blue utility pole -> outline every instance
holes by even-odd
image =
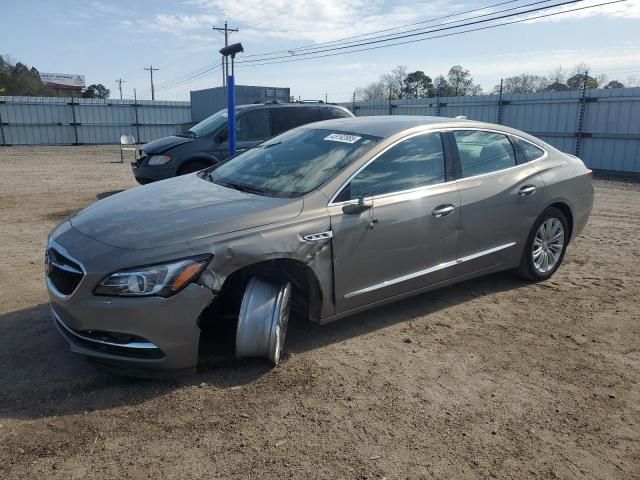
[[[236,128],[235,105],[235,92],[234,65],[235,55],[244,51],[240,42],[235,44],[226,46],[219,51],[225,58],[225,60],[231,57],[231,74],[227,76],[227,97],[228,129],[229,152],[230,156],[236,155]]]

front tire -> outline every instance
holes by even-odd
[[[256,357],[266,359],[274,366],[279,364],[286,335],[291,307],[291,300],[292,286],[290,282],[276,283],[269,282],[253,276],[248,283],[243,296],[238,319],[235,347],[237,358]]]
[[[568,223],[564,214],[558,209],[553,206],[544,211],[534,224],[528,237],[523,253],[520,265],[516,271],[519,276],[535,282],[543,281],[551,277],[560,266],[565,254],[568,242]]]

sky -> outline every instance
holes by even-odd
[[[290,87],[292,95],[306,99],[328,98],[330,102],[349,101],[355,88],[371,83],[398,65],[405,65],[409,71],[420,70],[433,77],[446,73],[452,65],[461,64],[487,92],[504,77],[522,73],[547,74],[560,65],[568,71],[578,63],[586,63],[594,73],[605,73],[609,80],[640,76],[640,0],[634,0],[501,27],[373,50],[292,62],[287,60],[302,58],[295,49],[420,22],[431,22],[393,30],[384,34],[397,33],[420,27],[434,29],[439,24],[486,13],[491,9],[439,20],[434,19],[496,4],[499,0],[227,0],[123,1],[29,0],[0,0],[0,53],[46,72],[84,74],[87,84],[101,83],[110,89],[114,98],[119,97],[117,79],[122,78],[124,98],[132,98],[135,87],[139,98],[151,98],[149,73],[142,68],[151,65],[160,69],[153,75],[157,86],[156,99],[188,100],[190,91],[222,85],[222,74],[217,66],[220,61],[219,49],[224,45],[223,35],[211,28],[223,26],[225,21],[240,32],[231,34],[230,42],[242,42],[245,51],[237,56],[236,84]],[[258,60],[261,54],[278,51],[270,56],[287,63],[263,65],[240,65],[240,61]],[[607,0],[583,0],[548,12],[597,4]],[[172,84],[191,73],[205,71],[204,75],[176,85]],[[536,0],[520,0],[493,9],[505,9],[530,3]],[[564,0],[555,0],[535,6],[552,5]],[[323,48],[339,46],[335,43]]]

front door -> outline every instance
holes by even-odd
[[[442,139],[440,133],[426,133],[412,136],[399,142],[384,152],[356,174],[329,206],[332,232],[336,311],[339,313],[443,281],[453,277],[460,219],[459,195],[454,181],[446,182]]]
[[[241,153],[261,143],[265,140],[271,137],[271,125],[268,110],[261,108],[239,113],[236,120],[236,153]],[[226,153],[225,157],[228,156],[229,143],[228,138],[221,144]]]
[[[461,227],[460,231],[457,274],[463,275],[500,265],[515,265],[519,260],[523,242],[535,220],[542,210],[544,182],[535,165],[531,163],[517,164],[514,146],[508,137],[501,133],[478,130],[459,130],[450,134],[458,152],[457,179],[461,202]]]

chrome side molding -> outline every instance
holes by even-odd
[[[499,251],[514,246],[517,242],[512,242],[482,251],[454,260],[446,262],[415,272],[398,277],[352,292],[345,294],[343,298],[350,298],[367,293],[410,280],[442,270],[487,255],[498,252]]]

